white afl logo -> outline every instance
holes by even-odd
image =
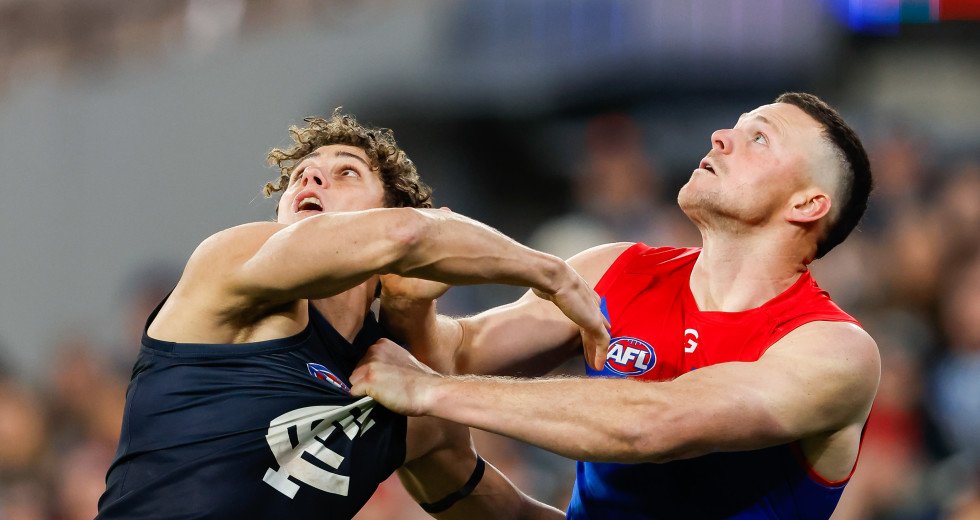
[[[656,355],[653,347],[648,343],[640,339],[629,337],[618,337],[612,339],[607,353],[606,368],[619,375],[639,375],[647,372],[656,365]]]

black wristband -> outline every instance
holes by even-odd
[[[476,466],[468,481],[459,489],[439,500],[432,503],[420,503],[420,505],[425,512],[432,514],[443,512],[460,500],[470,495],[475,488],[482,479],[485,471],[485,462],[478,454],[476,462]]]

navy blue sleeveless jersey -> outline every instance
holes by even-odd
[[[349,395],[349,375],[367,348],[384,334],[370,313],[352,344],[339,334],[311,304],[309,324],[302,332],[287,338],[244,344],[182,344],[155,340],[145,334],[129,387],[119,446],[106,478],[107,488],[99,502],[98,519],[281,518],[347,519],[353,516],[371,496],[378,485],[404,462],[406,420],[368,399]]]

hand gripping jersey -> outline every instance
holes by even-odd
[[[697,368],[730,361],[756,361],[775,342],[800,325],[817,320],[858,323],[836,306],[806,272],[787,290],[758,308],[740,312],[702,312],[698,308],[689,287],[691,271],[701,249],[652,248],[639,243],[626,250],[611,266],[596,286],[612,328],[610,348],[601,373],[587,367],[590,376],[631,378],[655,381],[669,380]],[[578,463],[576,481],[568,511],[569,519],[689,519],[829,519],[847,481],[827,482],[807,465],[796,443],[747,452],[715,453],[692,459],[653,464]]]
[[[349,396],[349,375],[367,348],[383,335],[381,329],[370,312],[353,343],[346,341],[311,304],[309,325],[292,337],[246,344],[182,344],[155,340],[145,334],[126,397],[126,406],[118,451],[106,477],[107,488],[99,502],[99,519],[275,519],[294,518],[349,519],[360,509],[379,484],[404,462],[406,420],[368,399]]]

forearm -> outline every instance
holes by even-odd
[[[668,427],[671,412],[664,393],[648,387],[639,391],[638,385],[656,384],[619,379],[593,379],[569,378],[533,380],[459,376],[441,378],[434,383],[422,409],[422,413],[517,439],[570,458],[589,461],[620,462],[660,461],[672,458],[677,447]]]
[[[431,514],[436,518],[443,520],[476,520],[483,519],[494,520],[502,518],[519,520],[558,519],[564,518],[564,513],[530,497],[514,486],[512,482],[487,461],[484,474],[480,481],[470,494],[455,502],[445,510]],[[444,475],[423,475],[401,470],[398,475],[406,489],[418,502],[432,503],[436,502],[446,494],[432,494],[420,478],[429,481],[445,480]]]
[[[518,490],[501,474],[495,472],[487,477],[496,481],[482,490],[479,489],[443,513],[434,515],[441,520],[469,520],[488,519],[541,520],[565,518],[565,514],[554,507],[549,506],[530,497]]]
[[[560,258],[524,246],[488,226],[460,215],[438,210],[417,210],[414,217],[415,221],[411,226],[415,231],[409,246],[390,267],[390,271],[405,276],[435,280],[454,285],[485,283],[496,283],[529,287],[547,294],[554,294],[574,272]]]
[[[514,519],[563,518],[562,513],[527,496],[488,461],[479,461],[468,430],[465,426],[430,417],[410,417],[408,425],[406,463],[397,471],[404,488],[436,518],[469,520],[506,518]]]
[[[322,298],[341,292],[361,283],[373,275],[391,273],[455,284],[499,283],[530,287],[550,296],[574,281],[577,275],[568,265],[556,257],[527,248],[487,226],[468,218],[443,211],[406,208],[384,208],[355,212],[318,215],[285,227],[279,226],[274,234],[263,236],[263,243],[255,250],[242,250],[239,257],[225,254],[223,261],[242,266],[235,270],[232,282],[239,292],[271,301],[287,301],[302,298]]]
[[[456,374],[455,353],[462,340],[462,326],[456,319],[436,314],[436,303],[433,299],[425,301],[382,297],[381,320],[385,327],[389,331],[401,342],[406,345],[415,357],[431,368],[441,373],[448,374]]]

